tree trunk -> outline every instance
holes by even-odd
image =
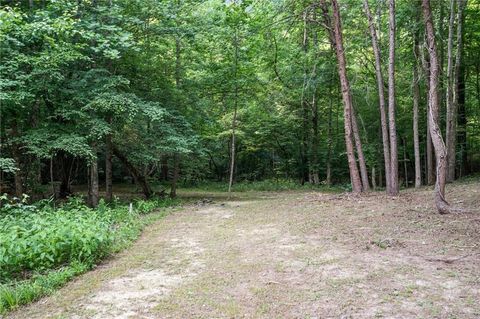
[[[364,0],[364,7],[366,15],[368,20],[372,44],[373,49],[375,58],[375,62],[376,78],[378,90],[381,127],[384,161],[386,181],[386,185],[387,193],[390,193],[390,152],[388,126],[386,117],[385,104],[384,83],[383,76],[381,68],[381,56],[377,37],[377,33],[374,25],[373,20],[368,4],[368,0]]]
[[[127,159],[125,155],[120,152],[115,146],[112,146],[112,151],[114,155],[118,158],[127,169],[132,176],[134,180],[135,184],[141,188],[144,195],[147,199],[153,196],[153,192],[150,187],[147,180],[144,175],[142,175],[140,171]]]
[[[171,185],[170,194],[170,198],[176,198],[177,194],[177,185],[179,177],[179,157],[178,153],[175,153],[173,156],[173,173]]]
[[[372,171],[371,175],[372,187],[374,191],[375,191],[377,187],[376,182],[376,173],[375,166],[372,166]]]
[[[110,134],[106,136],[105,163],[105,183],[106,187],[105,188],[106,192],[105,194],[105,198],[107,202],[111,202],[113,198],[113,192],[112,171],[112,158],[113,154],[112,149],[112,137]]]
[[[302,127],[301,162],[301,181],[302,185],[306,182],[310,182],[308,148],[309,130],[308,105],[305,96],[305,92],[308,86],[307,81],[307,45],[308,41],[307,32],[307,9],[303,13],[303,29],[302,40],[303,62],[303,80],[301,98],[300,102],[302,110]]]
[[[161,178],[163,181],[167,181],[168,179],[168,157],[165,155],[163,155],[161,161]]]
[[[455,85],[454,98],[455,108],[458,112],[458,126],[461,128],[458,131],[458,143],[460,147],[460,155],[459,176],[466,174],[467,160],[466,120],[465,105],[465,68],[463,60],[463,42],[464,34],[463,30],[464,16],[464,9],[466,4],[466,0],[458,0],[458,6],[457,19],[458,23],[457,30],[457,47],[455,69]],[[477,88],[478,86],[478,68],[477,70]]]
[[[454,31],[455,9],[455,0],[451,0],[450,9],[450,14],[448,32],[447,57],[446,97],[446,137],[447,159],[448,166],[447,175],[447,182],[452,182],[455,178],[455,161],[456,119],[456,114],[455,105],[453,102],[453,43]]]
[[[399,194],[398,175],[398,162],[397,139],[395,113],[395,33],[396,29],[395,20],[395,0],[389,0],[389,55],[388,78],[388,109],[389,127],[390,149],[390,175],[391,179],[390,186],[390,190],[389,194],[395,196]]]
[[[332,81],[331,85],[329,89],[330,101],[329,100],[328,127],[328,134],[327,141],[328,145],[327,158],[326,179],[327,186],[331,186],[332,181],[331,180],[331,172],[332,150],[332,145],[333,141],[332,132],[332,119],[333,103],[334,99],[332,91],[332,87],[334,86],[334,77],[332,73]]]
[[[178,92],[181,86],[181,42],[178,34],[175,38],[175,57],[176,55],[175,64],[175,85]],[[170,195],[171,198],[175,198],[177,195],[177,186],[179,177],[180,161],[180,157],[178,153],[173,153],[173,176],[171,184]],[[181,102],[178,96],[177,98],[177,106],[180,110],[181,106]],[[177,10],[180,4],[177,0]],[[176,22],[177,27],[179,27],[178,19]],[[179,92],[176,93],[179,94]]]
[[[366,163],[363,151],[362,144],[359,131],[357,121],[355,109],[351,109],[351,113],[352,127],[355,144],[358,158],[359,162],[360,172],[362,183],[363,191],[369,191],[369,185],[368,174],[366,166]]]
[[[20,199],[22,198],[23,194],[23,181],[22,174],[21,155],[20,148],[16,140],[12,145],[12,153],[14,161],[15,161],[17,170],[15,170],[14,176],[15,196]],[[19,136],[18,128],[16,119],[13,120],[12,127],[12,137],[15,138]]]
[[[88,204],[92,207],[96,207],[98,206],[99,198],[99,186],[98,171],[98,167],[96,151],[96,146],[94,143],[93,146],[94,158],[90,164],[89,170],[90,174],[89,183],[89,195]]]
[[[413,89],[413,126],[414,146],[415,168],[415,188],[421,187],[421,165],[420,156],[419,133],[418,127],[419,115],[419,105],[420,97],[419,80],[420,82],[417,65],[419,51],[418,46],[418,41],[417,34],[415,34],[414,47],[414,54],[415,58],[413,66],[413,81],[412,85]]]
[[[427,119],[426,140],[426,154],[425,158],[426,162],[426,180],[427,185],[433,185],[435,178],[434,173],[433,152],[433,148],[431,136],[430,131],[430,115],[429,108],[427,105]],[[430,90],[430,59],[428,55],[423,59],[423,69],[425,76],[426,80],[427,96],[427,103],[428,105],[428,97]]]
[[[234,46],[235,46],[234,65],[234,78],[235,82],[234,95],[234,112],[232,120],[232,126],[231,149],[230,170],[229,179],[228,192],[230,195],[234,179],[235,157],[236,127],[236,123],[238,103],[238,81],[237,77],[238,65],[238,53],[239,55],[238,48],[239,44],[238,43],[238,31],[239,30],[235,29]]]
[[[446,149],[439,126],[439,103],[438,96],[439,74],[439,64],[435,39],[435,34],[430,4],[430,0],[422,0],[422,6],[427,38],[428,50],[430,58],[430,79],[429,98],[428,102],[430,118],[429,117],[430,126],[430,130],[432,141],[434,147],[436,160],[436,169],[435,198],[435,202],[437,209],[440,214],[450,213],[450,207],[445,198],[445,188],[447,168]]]
[[[458,0],[457,9],[457,44],[455,68],[453,99],[453,103],[451,121],[451,134],[446,136],[448,137],[447,142],[448,168],[448,178],[451,182],[455,179],[456,163],[457,130],[457,120],[460,107],[464,108],[465,98],[464,89],[465,91],[463,56],[463,32],[464,8],[467,0]]]
[[[330,40],[335,50],[338,66],[338,71],[342,92],[342,96],[344,104],[344,118],[345,140],[351,183],[353,192],[358,193],[362,192],[362,185],[355,157],[352,124],[352,100],[350,92],[350,87],[347,76],[346,67],[346,61],[344,52],[342,31],[340,13],[337,0],[332,0],[333,16],[333,23],[331,23],[326,4],[324,0],[321,2],[327,31],[330,35]]]
[[[318,118],[319,116],[318,111],[317,86],[317,57],[315,54],[315,59],[313,62],[312,78],[313,82],[312,103],[311,105],[312,113],[312,129],[313,133],[311,141],[311,149],[312,159],[310,165],[311,165],[312,183],[316,185],[320,183],[319,176],[318,150],[319,146],[318,142],[319,142]],[[318,44],[318,41],[316,29],[313,29],[313,50],[316,52]],[[314,10],[313,15],[313,20],[316,20],[316,13]]]
[[[402,140],[403,144],[403,157],[404,167],[405,187],[408,188],[408,169],[406,149],[407,147],[406,139],[404,136]]]

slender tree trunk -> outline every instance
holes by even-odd
[[[372,167],[371,179],[372,183],[372,187],[374,191],[375,191],[377,187],[376,182],[376,170],[374,164]]]
[[[302,39],[303,61],[303,80],[301,97],[302,117],[302,130],[301,159],[301,175],[302,173],[301,181],[302,185],[306,182],[310,182],[309,170],[310,172],[309,166],[310,166],[308,153],[309,125],[309,121],[308,114],[309,112],[305,94],[308,85],[307,76],[307,53],[308,49],[307,47],[308,43],[307,20],[307,9],[303,13],[303,32]]]
[[[457,129],[457,121],[460,104],[464,103],[465,94],[460,91],[464,91],[464,83],[463,79],[464,75],[463,56],[463,13],[466,0],[458,0],[457,11],[457,45],[455,65],[455,74],[452,87],[453,92],[452,103],[452,108],[450,116],[447,120],[447,145],[448,167],[448,173],[447,180],[452,182],[455,178],[456,164]]]
[[[144,195],[147,199],[153,196],[153,192],[145,176],[128,160],[126,156],[122,153],[113,145],[112,150],[113,153],[127,169],[132,176],[134,180],[135,184],[141,188]]]
[[[463,30],[464,16],[464,9],[466,4],[466,0],[458,0],[458,6],[457,19],[458,23],[457,30],[457,47],[455,69],[455,85],[454,98],[455,108],[458,114],[458,125],[461,129],[457,131],[458,137],[458,143],[460,147],[460,154],[459,177],[466,173],[467,163],[467,151],[466,128],[465,97],[465,68],[463,60],[463,40],[464,34]],[[478,69],[477,72],[477,88],[480,87],[478,79]]]
[[[359,162],[360,172],[362,183],[363,191],[369,191],[369,185],[368,174],[366,166],[366,163],[363,151],[362,144],[359,131],[357,122],[356,113],[352,107],[351,111],[352,129],[356,148]]]
[[[172,178],[170,194],[170,198],[176,198],[177,194],[177,185],[179,177],[179,162],[180,162],[178,153],[174,153],[173,158],[173,174]]]
[[[390,163],[391,167],[390,175],[391,179],[390,186],[391,186],[389,194],[395,196],[399,194],[398,175],[398,162],[397,139],[395,113],[395,36],[396,32],[395,17],[395,0],[389,0],[389,56],[388,79],[388,110],[389,126],[390,148]]]
[[[405,187],[408,188],[408,167],[406,150],[407,146],[406,139],[404,136],[402,140],[403,144],[403,155],[404,169],[405,183]]]
[[[52,193],[52,198],[55,199],[57,198],[57,193],[55,187],[54,181],[53,162],[53,155],[51,155],[50,160],[49,166],[50,176],[51,189]],[[88,181],[88,185],[90,185],[90,178],[89,174],[87,177]],[[90,186],[88,188],[88,198],[90,198]]]
[[[319,139],[318,120],[319,116],[318,111],[318,107],[317,90],[318,86],[317,81],[318,81],[317,74],[317,60],[318,38],[317,32],[314,27],[312,31],[313,33],[312,37],[313,39],[313,48],[315,55],[315,59],[313,62],[313,66],[312,75],[313,83],[312,102],[311,106],[312,112],[312,129],[313,133],[311,143],[311,150],[312,158],[311,163],[312,183],[316,185],[320,183],[319,172],[318,154],[319,144]],[[314,8],[313,13],[313,20],[317,21],[316,20],[316,12]]]
[[[163,181],[167,181],[168,179],[168,157],[165,155],[163,155],[161,161],[161,178]]]
[[[414,54],[415,58],[413,66],[413,79],[412,83],[413,93],[413,126],[414,146],[415,168],[415,188],[421,187],[421,163],[420,156],[419,133],[418,125],[419,119],[419,103],[420,99],[419,78],[417,64],[419,52],[418,45],[418,41],[417,34],[415,34],[414,47]]]
[[[112,158],[113,154],[112,149],[112,137],[110,134],[106,136],[106,142],[105,140],[106,145],[105,154],[105,183],[106,187],[105,188],[106,192],[105,194],[105,198],[107,202],[111,202],[113,198],[113,192],[112,171]]]
[[[383,149],[386,181],[386,185],[387,193],[390,193],[390,152],[388,127],[386,115],[384,84],[383,76],[381,68],[381,58],[380,49],[378,44],[377,33],[374,25],[373,20],[368,4],[368,0],[364,0],[364,7],[366,15],[368,20],[372,44],[373,49],[375,58],[375,63],[376,77],[378,90],[381,127]]]
[[[439,102],[438,98],[439,80],[439,64],[435,39],[435,34],[430,4],[430,0],[422,0],[422,7],[426,30],[428,49],[430,57],[430,74],[429,103],[429,112],[430,116],[429,120],[430,124],[430,131],[435,152],[437,170],[435,188],[435,203],[440,214],[450,213],[450,207],[445,198],[445,188],[447,169],[446,149],[440,129],[439,122]]]
[[[175,67],[175,79],[176,89],[180,91],[181,81],[181,43],[178,34],[175,38],[175,50],[176,54]],[[175,198],[177,195],[177,185],[179,176],[180,162],[179,164],[180,158],[178,153],[173,153],[173,175],[171,184],[170,195],[171,198]],[[180,101],[178,97],[178,106],[180,109]],[[177,6],[179,3],[177,0]],[[178,21],[177,24],[178,27]]]
[[[326,179],[326,182],[329,187],[332,183],[331,178],[331,172],[332,150],[332,146],[333,140],[332,133],[333,135],[332,128],[332,119],[333,103],[334,99],[332,91],[332,87],[334,86],[334,77],[332,73],[332,81],[331,85],[329,89],[330,100],[329,103],[328,124],[328,134],[327,141],[328,145],[327,158]]]
[[[12,144],[12,153],[14,161],[15,161],[17,170],[15,171],[14,176],[15,196],[18,198],[22,198],[23,194],[23,181],[22,174],[21,155],[20,148],[17,141]],[[15,118],[12,124],[12,137],[15,137],[14,138],[19,136],[18,128],[16,119]]]
[[[338,73],[339,75],[344,105],[344,119],[345,139],[348,162],[353,192],[358,193],[362,192],[362,185],[356,161],[352,126],[352,100],[350,92],[350,87],[347,76],[346,67],[346,61],[344,52],[342,31],[340,13],[337,0],[332,0],[333,18],[333,23],[330,22],[330,19],[325,1],[321,2],[327,30],[330,34],[330,41],[335,49],[338,66]]]
[[[98,168],[98,161],[96,153],[96,144],[93,144],[94,158],[90,164],[90,168],[89,169],[90,173],[89,192],[89,198],[88,202],[91,207],[96,207],[98,206],[99,198],[99,189]]]
[[[234,44],[235,48],[234,65],[234,77],[235,81],[234,96],[234,112],[232,120],[232,127],[231,150],[230,173],[229,178],[228,193],[231,193],[231,191],[234,179],[235,160],[236,134],[235,136],[236,130],[237,113],[238,103],[238,81],[237,77],[238,67],[238,45],[239,47],[238,40],[238,31],[236,27],[235,31]]]
[[[382,170],[380,167],[379,172],[379,187],[382,188],[383,186],[383,177]]]
[[[448,32],[447,57],[446,96],[446,137],[447,159],[448,166],[447,175],[447,182],[452,182],[455,178],[455,148],[456,132],[455,128],[456,116],[455,104],[453,102],[453,43],[454,31],[455,9],[455,0],[451,0],[450,7],[450,14]]]
[[[427,185],[433,185],[435,178],[434,172],[433,153],[433,148],[431,136],[430,131],[430,116],[429,107],[427,107],[427,118],[426,141],[426,157],[425,155],[426,163],[426,177]],[[430,61],[430,57],[427,55],[423,61],[424,66],[423,69],[425,74],[426,82],[427,92],[430,92],[430,69],[431,65]],[[428,97],[429,93],[427,93],[427,105],[428,103]],[[426,46],[426,39],[425,44]]]

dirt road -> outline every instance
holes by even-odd
[[[244,194],[233,201],[215,197],[213,203],[188,206],[151,225],[131,248],[90,272],[78,278],[53,295],[10,314],[10,318],[331,318],[480,318],[480,184],[471,183],[449,186],[448,193],[451,202],[469,209],[469,214],[442,216],[436,214],[432,206],[431,190],[401,192],[401,197],[393,199],[380,194],[353,197],[348,195],[295,192]]]

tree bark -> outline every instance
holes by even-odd
[[[430,131],[430,118],[429,109],[427,105],[427,112],[426,138],[425,159],[426,175],[425,179],[427,185],[433,185],[435,178],[434,172],[433,153],[433,148],[431,136]],[[425,79],[427,94],[427,104],[428,104],[428,97],[430,90],[430,58],[428,54],[425,54],[425,50],[422,48],[422,68],[426,81]],[[426,35],[424,41],[424,46],[427,47]]]
[[[358,158],[360,170],[360,174],[362,182],[363,191],[369,191],[369,184],[367,168],[362,146],[362,142],[360,137],[355,110],[352,107],[351,111],[352,129]]]
[[[178,34],[175,38],[175,57],[176,55],[175,64],[175,81],[176,89],[180,91],[181,81],[181,43]],[[171,184],[170,195],[171,198],[175,198],[177,195],[177,186],[179,175],[180,162],[180,157],[178,153],[173,153],[173,175]],[[181,104],[180,100],[177,96],[177,107],[180,108]],[[177,6],[179,6],[179,2],[177,0]],[[177,23],[177,28],[178,26],[178,20]]]
[[[456,163],[457,130],[457,126],[458,112],[460,107],[464,108],[465,98],[464,89],[465,91],[463,56],[463,32],[464,8],[467,0],[457,0],[457,42],[455,66],[455,73],[453,83],[453,92],[451,116],[451,122],[446,121],[450,124],[450,132],[447,131],[447,144],[448,166],[448,180],[452,181],[455,179]]]
[[[313,63],[312,77],[313,79],[312,106],[312,130],[313,132],[311,144],[311,150],[312,156],[311,165],[312,183],[316,185],[320,183],[319,176],[318,150],[319,146],[318,141],[319,143],[318,117],[317,85],[317,63],[315,60]],[[313,50],[317,50],[318,43],[316,29],[313,32]],[[314,11],[313,19],[316,20],[316,16]]]
[[[413,93],[413,126],[414,146],[415,168],[415,188],[421,187],[421,165],[420,156],[419,133],[418,125],[419,119],[419,105],[420,97],[419,80],[420,82],[417,64],[419,52],[418,43],[418,36],[419,35],[415,34],[414,47],[414,52],[413,77],[412,85]]]
[[[125,166],[132,176],[136,185],[137,185],[141,188],[144,195],[147,199],[151,197],[152,197],[153,193],[147,180],[145,176],[141,174],[141,172],[131,163],[130,162],[125,155],[118,150],[115,146],[112,146],[112,151],[113,153],[122,163]]]
[[[379,103],[381,126],[382,139],[384,159],[385,172],[386,180],[386,187],[387,193],[390,193],[390,152],[388,127],[386,115],[384,84],[383,76],[381,68],[381,56],[380,49],[378,43],[377,33],[374,25],[372,15],[369,8],[368,0],[364,0],[364,7],[366,15],[368,20],[373,50],[374,51],[375,61],[376,78],[379,98]]]
[[[439,101],[438,97],[439,79],[439,64],[435,39],[435,34],[430,4],[430,0],[422,0],[422,7],[425,24],[427,38],[428,50],[430,58],[430,77],[429,98],[428,102],[429,108],[429,115],[430,131],[435,152],[436,162],[437,169],[436,169],[435,198],[435,202],[437,209],[440,214],[445,214],[450,212],[450,207],[448,203],[445,199],[445,188],[447,168],[446,149],[440,129],[439,122]]]
[[[463,30],[464,16],[464,9],[466,4],[466,0],[458,0],[457,23],[457,47],[455,69],[455,82],[454,101],[458,116],[458,125],[461,129],[457,131],[458,137],[457,135],[460,152],[459,176],[466,174],[467,162],[467,151],[466,128],[465,97],[465,68],[463,60],[463,42],[464,34]],[[477,70],[477,88],[478,86],[478,68]]]
[[[98,206],[99,198],[99,186],[98,171],[98,167],[96,151],[96,146],[94,143],[93,146],[94,158],[90,164],[89,170],[90,174],[89,185],[89,195],[88,204],[92,207],[96,207]]]
[[[405,180],[404,178],[405,183],[405,187],[408,188],[408,172],[407,155],[406,151],[407,147],[406,139],[404,136],[402,140],[403,144],[403,154],[404,170],[404,174]]]
[[[305,96],[305,92],[308,86],[307,81],[307,46],[308,42],[307,23],[307,9],[303,13],[303,29],[302,40],[303,62],[303,80],[301,98],[300,102],[302,110],[302,127],[301,162],[301,181],[302,185],[306,182],[310,182],[309,166],[308,145],[309,133],[309,121],[308,114],[309,114],[307,102]]]
[[[395,196],[399,194],[398,175],[398,162],[397,139],[395,113],[395,40],[396,29],[395,12],[395,0],[389,0],[389,55],[388,78],[388,113],[389,123],[390,157],[390,176],[391,180],[390,185],[390,195]]]
[[[15,196],[20,199],[21,199],[23,195],[23,179],[22,174],[21,155],[20,148],[16,140],[12,145],[12,153],[14,161],[15,161],[17,170],[15,171],[14,176]],[[15,138],[19,136],[18,128],[16,119],[13,120],[12,127],[12,137]]]
[[[107,202],[111,202],[113,198],[113,191],[112,170],[112,158],[113,154],[112,149],[112,137],[110,134],[106,136],[106,142],[105,140],[106,145],[105,154],[105,188],[106,192],[105,194],[105,198]]]
[[[326,181],[327,185],[330,186],[332,182],[331,177],[331,173],[332,151],[332,146],[333,142],[332,131],[332,119],[333,103],[334,99],[332,91],[332,87],[334,86],[334,77],[332,73],[332,82],[329,88],[329,94],[330,102],[329,100],[328,121],[328,133],[327,142],[328,146],[327,155]]]
[[[234,179],[235,157],[236,127],[236,123],[238,103],[238,81],[237,77],[238,67],[238,53],[239,55],[238,48],[239,44],[238,43],[238,31],[236,27],[235,31],[234,40],[235,51],[234,58],[234,78],[235,82],[234,95],[234,112],[232,120],[232,126],[231,149],[230,170],[229,179],[228,192],[230,195]]]
[[[346,67],[346,61],[344,52],[342,31],[340,13],[337,0],[332,0],[333,18],[333,24],[330,20],[328,9],[324,0],[321,1],[327,31],[330,35],[330,40],[335,50],[338,66],[338,73],[339,75],[344,105],[344,123],[346,150],[352,187],[353,192],[358,193],[362,192],[362,185],[355,157],[352,124],[352,100],[350,91],[350,87],[347,76]]]
[[[177,194],[177,185],[179,177],[179,157],[178,153],[175,153],[173,156],[173,174],[172,178],[170,194],[169,193],[170,198],[176,198]]]
[[[447,53],[446,99],[446,137],[447,159],[448,166],[447,175],[447,182],[452,182],[455,178],[455,157],[456,123],[456,115],[455,104],[453,102],[453,42],[454,32],[455,10],[455,0],[451,0],[450,7],[450,12],[448,32]]]

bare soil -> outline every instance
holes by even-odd
[[[148,227],[134,246],[92,271],[79,277],[51,296],[11,313],[9,318],[480,318],[480,183],[448,185],[448,198],[453,205],[465,208],[466,213],[439,216],[433,207],[432,190],[428,188],[404,191],[396,198],[390,198],[381,193],[372,193],[362,196],[308,192],[251,193],[236,194],[236,200],[229,201],[217,194],[211,202],[189,205]],[[200,197],[214,197],[207,194],[195,194]]]

